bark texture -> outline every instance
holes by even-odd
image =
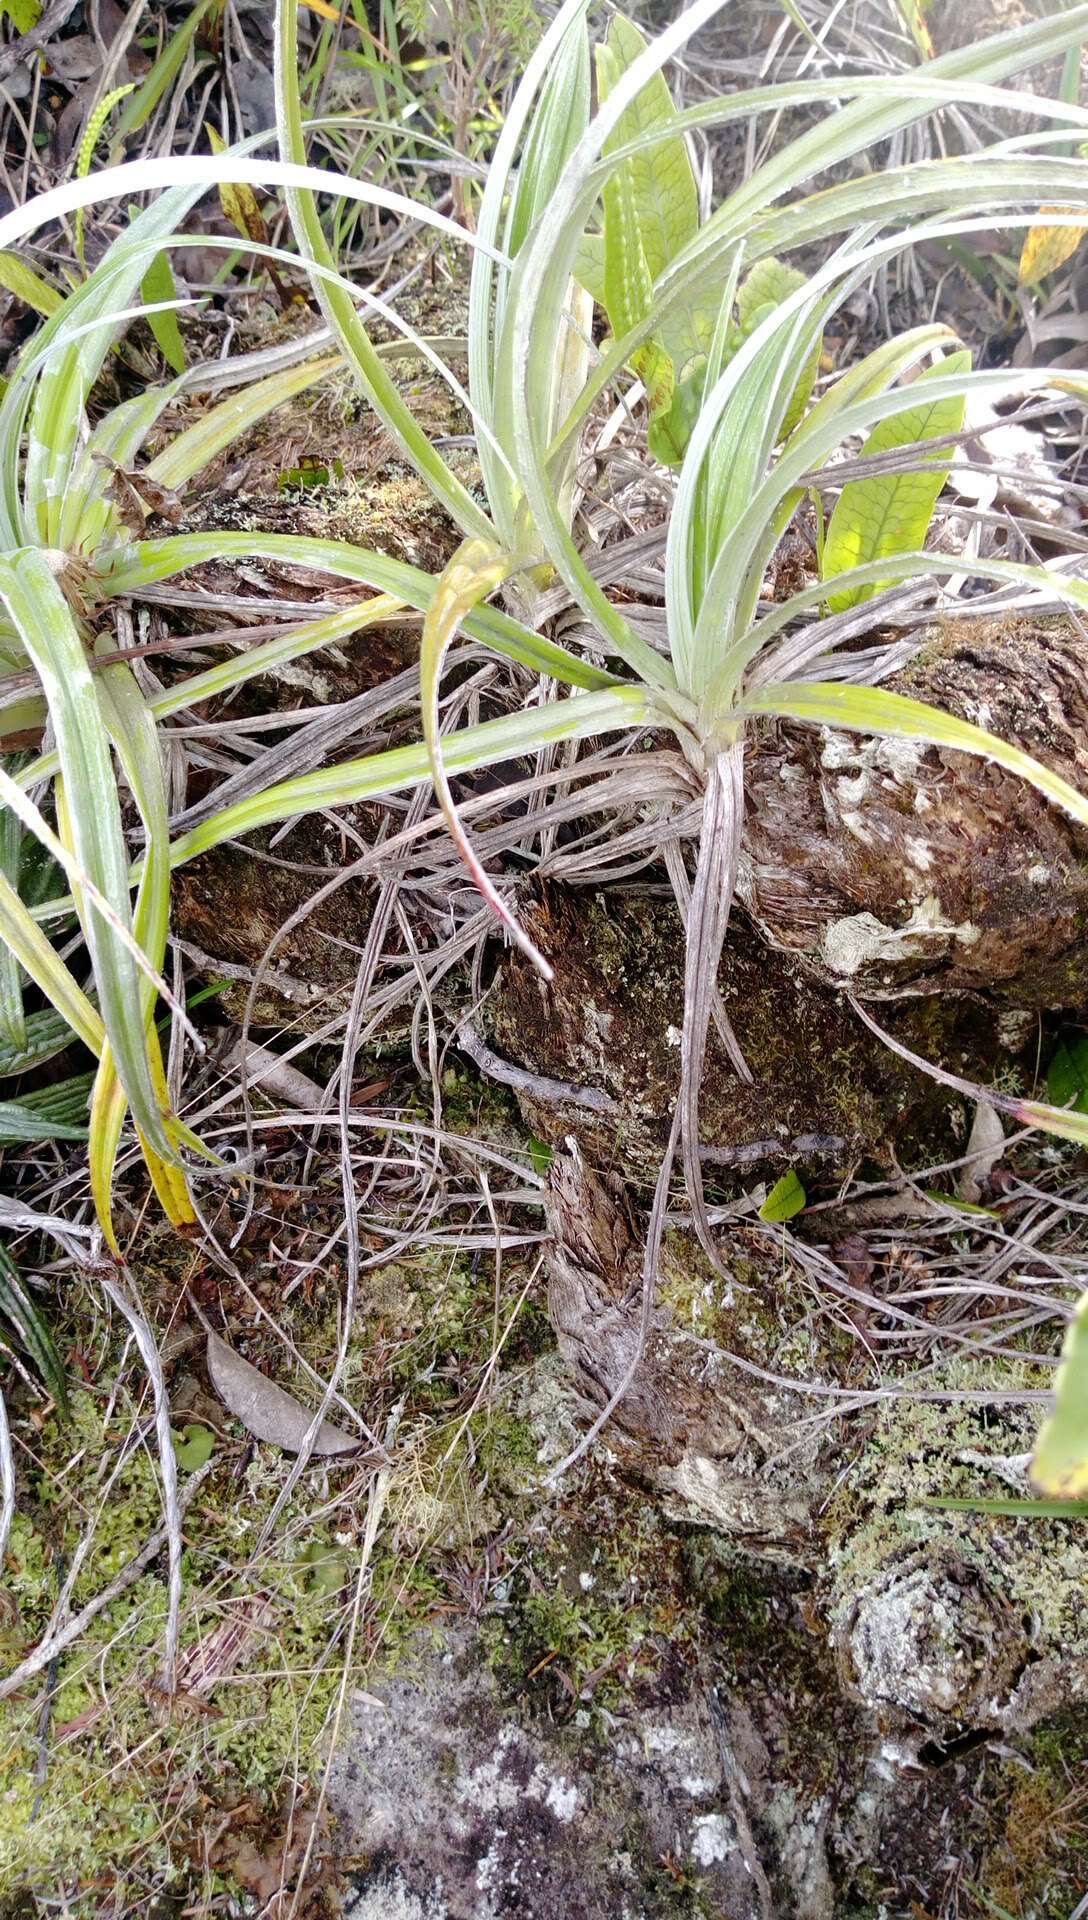
[[[769,942],[804,958],[825,980],[873,997],[985,988],[1010,1006],[1038,1008],[1080,1006],[1088,996],[1088,834],[1017,776],[961,753],[792,725],[776,725],[754,742],[747,759],[748,809],[742,895]],[[936,634],[913,664],[889,682],[891,690],[946,709],[1024,749],[1083,793],[1088,791],[1088,660],[1083,637],[1068,621],[1003,620],[953,622]]]

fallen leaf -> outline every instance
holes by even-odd
[[[1083,229],[1075,226],[1052,226],[1045,223],[1046,214],[1080,215],[1081,209],[1067,206],[1045,206],[1040,208],[1044,220],[1029,229],[1024,242],[1018,269],[1018,281],[1021,286],[1030,286],[1060,268],[1077,250],[1083,237]]]
[[[984,1188],[1005,1151],[1005,1134],[1000,1115],[988,1100],[978,1100],[975,1105],[975,1114],[966,1149],[967,1163],[962,1170],[956,1188],[957,1197],[963,1202],[977,1204]]]
[[[230,1412],[235,1415],[256,1439],[298,1453],[314,1416],[295,1399],[228,1346],[217,1334],[209,1333],[207,1347],[207,1366],[211,1384]],[[331,1456],[356,1451],[362,1443],[325,1420],[321,1423],[311,1449],[314,1456]]]

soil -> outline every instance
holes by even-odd
[[[342,1166],[314,1129],[254,1097],[262,1130],[254,1164],[201,1190],[215,1244],[146,1227],[140,1176],[122,1172],[118,1208],[139,1229],[133,1281],[160,1346],[184,1493],[203,1434],[210,1460],[186,1516],[179,1690],[167,1701],[156,1685],[169,1587],[162,1553],[111,1592],[161,1518],[146,1378],[122,1332],[103,1323],[95,1266],[35,1271],[75,1384],[69,1421],[28,1381],[10,1391],[20,1507],[0,1594],[0,1645],[11,1670],[39,1644],[93,1512],[72,1604],[107,1598],[75,1647],[0,1703],[0,1914],[193,1916],[379,1920],[1067,1920],[1088,1884],[1088,1549],[1079,1520],[1013,1511],[1085,1245],[1083,1168],[1069,1151],[1029,1140],[982,1180],[973,1214],[954,1187],[972,1107],[873,1039],[843,991],[871,1000],[900,1043],[968,1080],[1033,1092],[1059,1024],[1084,1020],[1088,840],[1021,783],[965,756],[779,725],[752,736],[741,890],[717,984],[753,1077],[745,1082],[712,1036],[700,1112],[707,1194],[716,1224],[708,1248],[677,1218],[666,1234],[644,1325],[643,1270],[648,1204],[668,1137],[678,1082],[683,933],[662,866],[610,886],[523,886],[526,926],[556,971],[550,984],[496,942],[426,1004],[444,1053],[441,1124],[407,1042],[414,1007],[357,1060],[359,1306],[345,1327]],[[230,976],[215,1013],[238,1021],[254,969],[275,949],[252,1013],[266,1040],[318,1031],[346,1007],[372,922],[374,888],[352,878],[307,909],[353,855],[338,823],[317,817],[205,856],[176,875],[172,921],[197,985]],[[338,536],[435,570],[457,537],[340,381],[255,429],[185,500],[182,527]],[[991,727],[1088,789],[1088,711],[1081,638],[1067,621],[943,624],[891,685]],[[309,1410],[332,1371],[367,1435],[358,1457],[312,1463],[281,1512],[287,1458],[223,1407],[205,1365],[208,1326]],[[418,623],[406,621],[254,682],[203,720],[345,704],[417,662]],[[201,569],[184,590],[229,597],[240,631],[278,603],[353,599],[343,581],[264,563]],[[459,332],[464,298],[435,271],[401,307],[425,331]],[[462,437],[468,418],[420,366],[400,370],[428,432]],[[809,1210],[784,1227],[761,1217],[768,1187],[788,1169],[802,1179]],[[938,44],[974,38],[980,9],[933,5]],[[160,617],[194,642],[222,616],[178,604]],[[564,1465],[637,1361],[614,1418],[588,1454]],[[377,807],[345,815],[344,830],[373,845],[389,821]],[[412,699],[383,716],[384,741],[416,737]],[[460,1026],[469,1007],[492,1061],[483,1075]],[[762,8],[757,30],[724,54],[747,58],[776,28]],[[305,1064],[323,1092],[337,1060],[314,1046]],[[261,310],[255,340],[290,331]]]

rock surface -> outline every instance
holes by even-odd
[[[1088,995],[1088,834],[1018,776],[961,753],[833,731],[781,724],[755,742],[746,759],[747,819],[741,893],[761,930],[774,945],[802,957],[826,980],[868,998],[970,989],[992,992],[1008,1006],[1039,1008],[1082,1005]],[[1020,747],[1082,792],[1088,792],[1088,683],[1082,638],[1069,621],[963,620],[941,628],[913,663],[888,682],[889,690],[942,708]]]

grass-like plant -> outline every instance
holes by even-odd
[[[838,301],[903,246],[993,223],[1028,226],[1044,200],[1075,225],[1088,207],[1088,164],[1033,140],[812,189],[812,183],[944,103],[961,100],[1049,115],[1058,142],[1088,127],[1083,110],[1004,91],[1011,73],[1074,46],[1088,30],[1087,5],[932,61],[913,78],[808,80],[749,90],[675,114],[661,71],[720,2],[700,0],[650,45],[617,23],[598,52],[595,112],[587,0],[566,0],[529,62],[492,158],[473,243],[468,377],[486,507],[432,446],[389,374],[326,240],[314,189],[398,205],[395,194],[307,169],[299,90],[295,0],[280,0],[277,16],[278,163],[238,153],[173,165],[184,182],[243,180],[284,185],[297,247],[342,354],[397,444],[462,532],[462,543],[439,579],[344,542],[256,533],[141,535],[118,516],[106,475],[131,462],[163,399],[142,395],[87,435],[78,423],[120,316],[183,217],[195,187],[180,185],[137,218],[98,272],[43,325],[4,400],[0,519],[0,594],[7,612],[6,657],[33,665],[56,747],[20,772],[0,774],[1,795],[68,873],[72,899],[27,912],[0,879],[0,930],[11,951],[100,1059],[92,1120],[92,1176],[103,1219],[123,1113],[131,1108],[158,1192],[175,1219],[187,1215],[183,1150],[194,1145],[167,1103],[154,1022],[167,930],[169,868],[216,844],[311,809],[334,807],[431,781],[477,879],[519,941],[530,945],[470,849],[449,796],[448,773],[535,752],[551,742],[655,728],[672,732],[705,787],[704,819],[690,899],[680,1138],[699,1215],[697,1092],[742,831],[744,738],[767,716],[897,735],[989,757],[1019,773],[1085,823],[1088,801],[1016,748],[943,712],[840,677],[834,649],[880,619],[879,588],[935,569],[922,544],[941,474],[941,437],[955,431],[968,384],[1000,387],[1002,373],[968,373],[948,329],[926,326],[881,347],[809,400],[822,333]],[[216,814],[170,843],[155,720],[260,666],[232,661],[147,704],[122,666],[94,669],[90,624],[109,599],[231,555],[289,557],[389,596],[344,618],[341,634],[401,603],[423,611],[422,742],[284,781]],[[666,554],[667,655],[656,650],[597,582],[577,541],[577,461],[585,425],[604,396],[634,375],[645,392],[656,447],[680,466]],[[896,471],[845,488],[824,542],[825,579],[774,608],[759,601],[768,564],[807,487],[841,445],[859,436],[871,447],[920,443]],[[537,706],[438,738],[438,698],[444,653],[458,629],[570,690]],[[700,220],[685,138],[692,131],[767,110],[816,102],[830,110]],[[169,167],[153,161],[73,182],[0,222],[0,248],[65,208],[161,182]],[[534,631],[542,584],[560,577],[596,632],[597,659],[587,659]],[[78,912],[93,969],[93,999],[60,961],[40,928],[63,905]],[[1081,582],[1009,563],[956,561],[999,580],[1024,581],[1088,605]],[[142,818],[145,855],[130,874],[117,792],[117,769]],[[808,277],[780,265],[791,249],[823,241],[838,249]],[[1084,1119],[1021,1102],[1020,1115],[1083,1138]],[[594,287],[614,333],[599,353],[590,340]],[[29,796],[53,779],[55,829]],[[186,469],[187,453],[151,465],[160,479]],[[304,645],[337,637],[328,622],[313,624]]]

